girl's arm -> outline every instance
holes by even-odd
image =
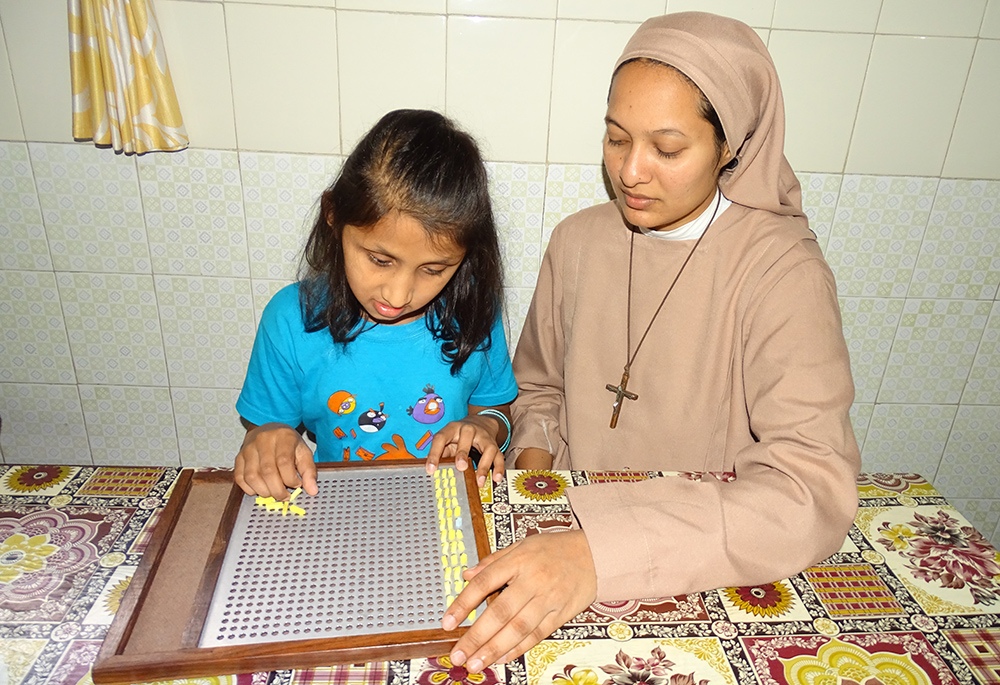
[[[510,421],[510,404],[488,407],[469,405],[469,414],[463,419],[449,423],[434,435],[426,462],[428,473],[432,473],[443,456],[454,457],[458,470],[465,470],[471,462],[469,454],[473,447],[481,454],[477,471],[477,481],[481,488],[485,484],[488,473],[492,470],[494,482],[499,482],[503,479],[504,465],[504,457],[498,446],[507,442],[509,434],[508,426]],[[493,416],[480,413],[487,410],[497,411],[507,418],[507,423]]]
[[[240,417],[247,432],[241,448],[235,460],[234,471],[234,480],[245,493],[252,495],[270,496],[281,501],[289,496],[287,488],[301,487],[310,495],[317,495],[316,468],[312,452],[297,430],[284,423],[269,423],[258,426]]]
[[[538,448],[525,448],[517,456],[514,463],[514,468],[525,470],[546,470],[551,469],[554,459],[553,455],[544,449]]]

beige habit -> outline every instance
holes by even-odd
[[[719,187],[734,204],[715,219],[660,313],[633,364],[628,389],[640,397],[625,401],[616,430],[608,428],[614,397],[604,386],[618,384],[627,357],[625,326],[631,232],[614,202],[584,210],[560,223],[552,237],[513,363],[521,392],[514,408],[513,448],[540,447],[555,454],[555,468],[736,473],[736,480],[669,478],[580,486],[570,490],[570,502],[593,552],[598,578],[598,600],[645,598],[772,581],[794,574],[840,548],[858,505],[855,480],[861,462],[848,414],[854,391],[833,278],[803,214],[798,183],[783,154],[784,117],[781,93],[771,58],[754,31],[740,22],[702,13],[683,13],[650,19],[636,32],[617,64],[642,56],[676,66],[702,89],[721,117],[730,149],[739,151],[737,169],[723,173]],[[695,241],[669,241],[637,233],[633,266],[632,345],[636,344]]]

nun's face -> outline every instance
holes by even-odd
[[[721,167],[729,161],[728,147],[717,151],[713,126],[700,114],[700,92],[675,70],[660,64],[631,61],[619,69],[613,80],[606,118],[607,131],[604,140],[604,162],[625,218],[634,225],[650,229],[667,231],[680,227],[697,217],[713,200]]]

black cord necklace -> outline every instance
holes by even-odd
[[[623,405],[623,399],[638,400],[638,394],[627,390],[631,367],[651,328],[682,273],[716,217],[722,198],[720,192],[714,210],[705,229],[694,244],[666,292],[649,322],[634,351],[629,356],[628,352],[631,348],[631,303],[634,243],[635,231],[631,233],[630,244],[628,278],[626,348],[627,357],[620,383],[616,386],[607,383],[606,389],[616,394],[610,424],[611,429],[616,428],[620,412]]]

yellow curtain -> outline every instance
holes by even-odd
[[[115,151],[130,154],[185,149],[189,144],[174,90],[158,25],[148,0],[68,0],[72,90],[73,94],[73,137],[78,140],[92,140],[98,147],[112,147]]]

